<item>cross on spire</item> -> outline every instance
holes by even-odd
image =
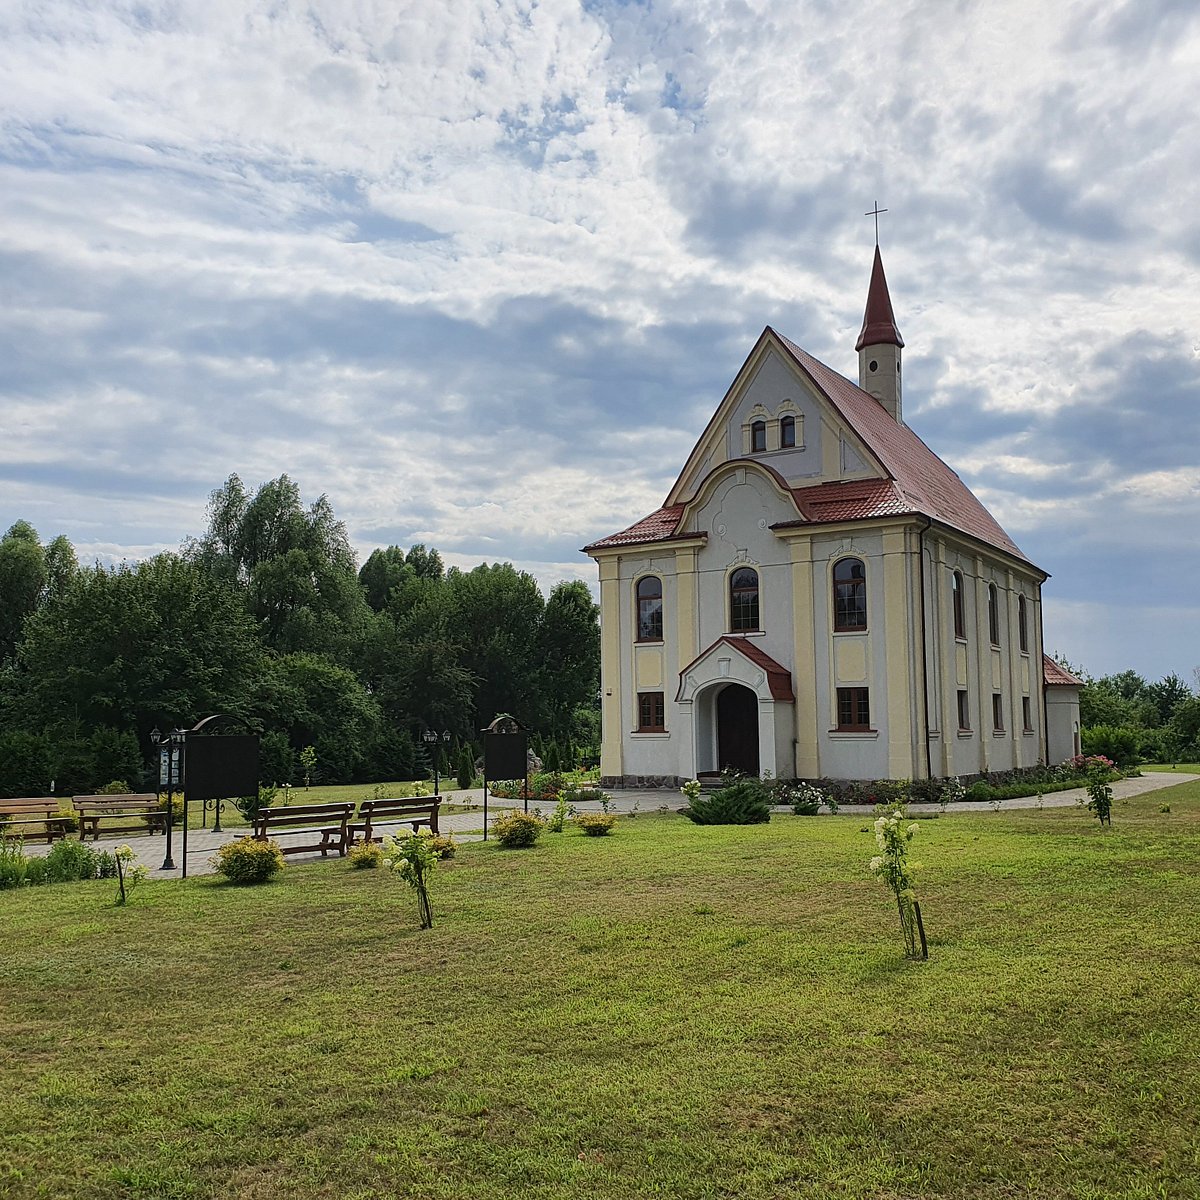
[[[885,208],[879,208],[877,200],[873,202],[874,204],[873,209],[863,215],[873,215],[875,220],[875,238],[877,247],[879,243],[879,236],[878,217],[881,213],[885,213],[889,210]]]

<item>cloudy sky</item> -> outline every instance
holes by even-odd
[[[762,327],[768,323],[852,378],[875,233],[864,213],[878,199],[885,264],[906,349],[906,419],[967,480],[1030,558],[1048,570],[1046,644],[1098,674],[1131,666],[1154,678],[1200,665],[1200,196],[1200,7],[1192,0],[925,0],[848,3],[843,0],[308,0],[7,0],[0,4],[0,530],[25,517],[47,538],[65,532],[86,561],[141,557],[203,531],[207,495],[234,471],[252,486],[287,471],[310,500],[326,492],[362,556],[378,545],[432,543],[454,564],[512,559],[544,582],[595,575],[579,547],[655,509]]]

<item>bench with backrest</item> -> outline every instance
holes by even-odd
[[[438,834],[438,816],[440,801],[437,797],[425,797],[363,800],[360,804],[356,820],[350,825],[349,832],[352,841],[361,837],[364,842],[381,841],[383,835],[377,832],[376,826],[388,823],[410,823],[415,831],[423,825],[428,826],[433,834]]]
[[[102,832],[106,835],[120,833],[155,832],[165,826],[165,810],[158,794],[142,794],[114,795],[110,794],[77,796],[73,797],[73,805],[78,816],[80,841],[85,841],[89,834],[97,841]]]
[[[58,814],[59,800],[55,797],[25,797],[21,798],[0,799],[0,835],[25,837],[30,836],[45,837],[48,844],[57,837],[62,838],[69,830],[72,818]]]
[[[312,834],[320,837],[314,842],[280,844],[283,855],[318,850],[325,857],[331,849],[336,849],[339,855],[345,856],[348,837],[347,828],[354,806],[352,802],[334,802],[261,809],[253,818],[253,835],[256,840],[267,841],[276,833],[290,835]]]

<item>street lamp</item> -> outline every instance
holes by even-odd
[[[167,786],[167,800],[165,828],[166,835],[165,855],[161,870],[175,870],[172,848],[173,814],[173,795],[174,785],[178,782],[186,731],[176,728],[166,738],[165,748],[160,750],[159,769],[159,782],[160,786],[165,782]],[[149,737],[152,745],[157,749],[164,740],[157,726],[150,731]],[[165,752],[165,773],[163,756]]]
[[[451,734],[449,730],[439,732],[428,728],[422,732],[422,740],[431,747],[431,755],[433,764],[434,778],[434,791],[435,799],[439,797],[440,776],[439,772],[438,751],[432,748],[437,742],[449,743],[451,739]]]

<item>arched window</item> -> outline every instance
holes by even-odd
[[[733,573],[730,582],[730,626],[732,631],[755,631],[760,628],[759,617],[759,583],[757,571],[749,568],[740,568]]]
[[[751,424],[751,446],[752,452],[762,452],[766,450],[766,422],[758,420]]]
[[[843,558],[835,564],[833,571],[834,631],[860,631],[867,629],[867,608],[865,570],[864,564],[858,558]]]
[[[794,448],[796,445],[796,425],[795,418],[791,416],[785,416],[780,421],[780,442],[781,448]]]
[[[1000,642],[1000,628],[997,587],[993,584],[988,585],[988,614],[990,643],[994,646],[998,646]]]
[[[1018,595],[1018,611],[1019,645],[1022,653],[1028,653],[1029,646],[1028,639],[1027,604],[1025,595]]]
[[[965,625],[964,602],[963,596],[964,586],[962,574],[957,570],[952,573],[952,588],[954,629],[956,638],[966,638]]]
[[[662,582],[658,577],[653,575],[641,578],[637,585],[637,601],[638,615],[637,640],[641,642],[650,641],[661,641],[663,637],[663,621]]]

